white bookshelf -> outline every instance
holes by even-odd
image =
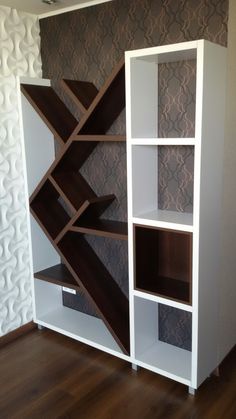
[[[131,354],[135,359],[137,364],[186,384],[194,391],[219,364],[218,354],[219,340],[218,319],[220,295],[218,286],[224,287],[220,273],[221,247],[220,243],[222,184],[224,141],[225,90],[226,78],[226,48],[202,40],[126,52],[126,101],[127,135],[128,208],[129,232],[129,263],[131,323]],[[166,63],[183,62],[192,59],[196,66],[196,79],[194,135],[187,138],[184,133],[174,138],[159,136],[158,124],[159,64]],[[158,146],[192,147],[194,156],[193,187],[193,212],[188,213],[177,210],[160,209],[158,201]],[[171,295],[162,295],[153,291],[148,283],[164,281],[161,277],[163,270],[161,255],[169,252],[171,266],[173,258],[177,232],[191,238],[191,245],[183,247],[189,262],[191,272],[188,276],[191,295],[190,302],[179,301]],[[192,313],[192,350],[190,351],[159,341],[157,304],[162,304]],[[164,249],[165,240],[161,239],[163,232],[167,232],[171,245],[171,251]],[[178,269],[178,262],[173,263],[172,278],[175,285],[175,268]],[[184,253],[179,256],[180,264],[184,265]],[[143,263],[140,262],[142,245],[144,250]],[[181,280],[181,269],[177,279]],[[147,233],[150,229],[157,233]],[[139,281],[142,286],[140,290]]]
[[[61,263],[60,255],[56,251],[43,231],[35,220],[33,216],[29,214],[28,208],[28,226],[30,233],[30,237],[32,249],[30,263],[31,267],[32,285],[33,321],[39,325],[63,334],[98,349],[129,361],[131,358],[122,351],[110,332],[104,321],[99,318],[85,314],[67,307],[63,305],[62,295],[63,287],[54,283],[49,282],[34,277],[35,273],[46,269]],[[32,84],[46,86],[50,86],[50,81],[45,79],[20,78],[18,88],[19,101],[21,105],[22,137],[24,138],[25,160],[25,169],[27,176],[27,192],[29,198],[55,159],[55,145],[53,135],[28,101],[20,91],[20,83]],[[67,289],[68,293],[71,289]]]
[[[223,158],[226,56],[226,48],[201,40],[126,52],[126,104],[127,150],[128,218],[130,336],[131,350],[129,355],[124,354],[103,321],[64,306],[62,299],[62,286],[33,277],[33,273],[60,263],[60,258],[41,229],[33,219],[29,220],[33,253],[31,262],[34,316],[34,322],[70,337],[186,385],[193,391],[208,377],[224,357],[232,346],[232,338],[222,320],[218,321],[222,289],[226,295],[227,284],[220,272],[221,254],[221,215]],[[159,93],[158,64],[181,62],[186,60],[194,61],[196,68],[196,86],[193,136],[187,137],[184,133],[170,137],[159,136],[158,123],[158,99]],[[191,147],[194,158],[193,181],[193,212],[159,208],[158,198],[159,194],[158,163],[160,147]],[[53,137],[25,98],[21,97],[28,184],[28,191],[30,195],[55,158]],[[191,351],[163,341],[159,332],[159,309],[160,305],[187,313],[191,320]],[[50,85],[46,80],[23,80],[28,83]],[[218,356],[219,336],[223,336],[220,354]]]

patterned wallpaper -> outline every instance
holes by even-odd
[[[28,76],[32,77],[41,76],[40,41],[38,20],[33,16],[5,7],[0,7],[0,336],[5,334],[24,324],[32,319],[30,280],[29,247],[27,225],[26,200],[25,194],[22,155],[17,96],[17,76]]]
[[[54,17],[40,21],[41,32],[43,71],[44,77],[52,78],[54,87],[77,117],[81,116],[60,89],[57,79],[68,78],[91,81],[99,88],[103,84],[113,68],[126,50],[186,41],[203,38],[226,46],[227,38],[228,0],[114,0],[113,2]],[[187,62],[180,68],[178,64],[162,65],[159,69],[159,89],[162,93],[159,103],[159,135],[171,137],[176,136],[193,136],[194,132],[195,98],[193,93],[195,85],[195,62]],[[126,168],[125,145],[99,144],[84,165],[81,171],[98,194],[115,192],[117,200],[106,212],[106,217],[121,220],[126,220]],[[193,199],[193,148],[169,147],[159,147],[159,183],[158,198],[160,207],[182,211],[192,211]],[[89,238],[90,243],[98,254],[105,254],[100,251],[105,249],[106,257],[102,256],[104,262],[124,291],[127,292],[127,249],[124,243],[116,243],[111,250],[102,239],[97,240]],[[175,336],[171,335],[170,331],[173,327],[174,311],[160,307],[159,311],[163,327],[159,328],[160,337],[189,349],[190,345],[189,329],[190,319],[189,313],[181,312],[174,326]],[[121,134],[125,132],[125,116],[124,111],[111,129],[112,132]],[[89,307],[78,299],[73,305],[86,311]],[[121,257],[118,262],[114,256],[118,253]],[[173,102],[173,93],[177,99]]]

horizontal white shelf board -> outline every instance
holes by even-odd
[[[22,84],[26,84],[40,86],[51,86],[51,80],[49,79],[41,78],[31,77],[19,76],[19,82]]]
[[[158,209],[152,211],[140,214],[135,214],[131,221],[135,224],[164,228],[176,230],[189,232],[193,232],[193,213],[188,213],[175,211],[163,210]]]
[[[159,146],[157,145],[166,146],[176,145],[179,146],[193,146],[197,143],[196,142],[195,138],[130,138],[126,141],[132,145],[138,145],[145,146],[150,145]]]
[[[166,343],[164,342],[158,341],[154,344],[144,352],[140,354],[136,351],[136,356],[137,364],[146,368],[187,385],[190,385],[191,379],[191,364],[192,354],[191,352]]]
[[[63,306],[41,316],[36,316],[35,322],[53,330],[58,332],[94,347],[126,360],[130,360],[130,357],[124,354],[110,333],[102,320],[97,318]]]
[[[131,51],[127,51],[125,54],[126,58],[138,58],[142,59],[146,61],[163,63],[186,60],[196,59],[196,55],[198,47],[202,41],[192,41],[167,45],[160,46],[149,48],[140,49]]]
[[[182,303],[172,300],[152,294],[145,292],[137,290],[134,290],[133,293],[134,296],[159,303],[165,305],[177,308],[185,311],[192,312],[192,306],[187,304]]]

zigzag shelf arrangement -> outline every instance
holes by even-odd
[[[22,84],[20,89],[51,131],[61,146],[59,154],[31,196],[30,201],[31,212],[61,257],[63,263],[44,270],[35,274],[37,278],[77,290],[81,288],[96,311],[105,324],[124,353],[129,354],[129,309],[128,300],[110,274],[91,247],[84,238],[84,234],[90,234],[118,239],[127,240],[127,223],[105,220],[100,218],[106,209],[116,198],[114,194],[98,197],[80,173],[79,170],[96,146],[99,141],[125,141],[125,136],[119,135],[106,135],[106,133],[125,106],[125,82],[124,59],[116,67],[105,84],[99,92],[92,83],[79,81],[63,80],[62,86],[73,101],[83,114],[79,123],[73,116],[51,87]]]

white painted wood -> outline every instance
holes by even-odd
[[[133,205],[133,215],[149,212],[153,210],[157,207],[157,200],[158,184],[157,171],[158,159],[157,148],[154,146],[133,146],[132,153],[132,183]]]
[[[188,384],[191,377],[191,354],[190,352],[165,343],[158,340],[158,305],[156,302],[135,297],[135,316],[134,320],[135,324],[135,355],[138,365],[147,366],[153,371],[160,372],[164,375],[181,382]]]
[[[235,225],[236,203],[236,183],[235,179],[236,157],[236,143],[235,139],[236,127],[236,53],[235,45],[236,41],[236,2],[233,0],[229,0],[228,40],[227,75],[226,114],[225,151],[223,165],[223,201],[222,234],[222,245],[223,251],[221,267],[220,300],[219,327],[219,363],[223,360],[227,353],[232,349],[236,342],[236,282],[235,278],[236,266],[236,259],[235,255],[236,243]]]
[[[152,63],[147,63],[140,60],[133,59],[130,64],[131,72],[130,86],[131,104],[131,133],[132,137],[157,137],[157,128],[158,104],[157,100],[158,78],[157,65]]]
[[[137,364],[140,366],[145,368],[181,383],[189,385],[191,381],[191,352],[176,347],[165,343],[158,340],[153,346],[148,349],[143,353],[137,356]]]
[[[102,320],[97,318],[63,306],[62,301],[62,287],[48,282],[37,279],[35,279],[36,303],[36,322],[46,327],[94,347],[114,355],[118,356],[123,359],[129,360],[130,358],[124,354],[110,333]]]
[[[27,179],[26,190],[26,195],[28,199],[44,174],[55,158],[54,143],[54,137],[36,113],[31,105],[24,96],[20,92],[20,82],[29,84],[33,84],[49,86],[51,81],[44,79],[22,78],[18,79],[20,111],[21,135],[24,143],[25,169],[25,178]],[[33,274],[38,271],[60,263],[60,258],[48,239],[32,216],[30,216],[28,210],[28,229],[30,233],[29,242],[30,240],[30,261],[32,281],[32,286],[33,316],[35,322],[36,320],[36,296],[35,292]]]
[[[141,298],[135,297],[134,302],[134,312],[135,334],[135,358],[139,359],[138,355],[146,351],[153,345],[154,345],[158,338],[158,303]]]
[[[35,78],[22,76],[18,78],[21,84],[26,84],[42,86],[51,86],[51,82],[50,79],[41,78],[33,77]]]
[[[127,140],[126,143],[127,151],[126,149],[127,161],[127,192],[128,190],[127,199],[128,221],[128,252],[129,284],[129,301],[130,337],[130,351],[131,359],[135,359],[135,352],[134,347],[135,343],[134,324],[134,298],[132,292],[134,285],[134,272],[133,259],[134,255],[133,236],[133,225],[131,220],[133,213],[133,196],[132,173],[132,148],[130,140],[131,138],[131,97],[130,90],[131,68],[130,61],[126,51],[125,56],[125,72],[126,94],[126,136]]]
[[[226,52],[225,48],[201,40],[185,43],[126,52],[126,64],[129,68],[131,62],[132,71],[128,70],[126,74],[127,98],[127,157],[128,191],[132,191],[128,201],[129,245],[129,257],[133,257],[129,264],[129,270],[131,293],[135,299],[134,315],[130,320],[134,322],[135,335],[144,333],[144,339],[133,336],[135,343],[135,357],[139,346],[145,354],[145,341],[151,348],[152,332],[154,327],[150,316],[155,316],[154,307],[150,306],[143,314],[144,320],[141,315],[142,310],[138,309],[137,297],[141,297],[146,300],[154,303],[161,302],[157,296],[141,292],[133,289],[134,284],[133,251],[134,244],[133,231],[133,224],[193,232],[192,276],[193,280],[193,304],[188,311],[192,311],[192,354],[188,353],[188,370],[187,375],[183,364],[175,377],[180,376],[191,389],[196,389],[219,363],[219,333],[218,324],[220,295],[218,289],[225,291],[226,285],[220,284],[221,228],[223,136],[224,119],[225,75]],[[130,119],[135,125],[135,119],[132,113],[135,96],[129,95],[129,86],[135,87],[136,81],[132,80],[135,65],[140,61],[151,64],[197,58],[196,97],[195,132],[195,138],[166,139],[162,138],[155,138],[149,134],[148,129],[141,135],[135,135],[130,125]],[[155,164],[151,153],[148,167],[148,148],[164,145],[194,145],[194,208],[193,215],[158,211],[157,188],[152,176],[158,174],[153,168]],[[224,342],[221,346],[221,359],[226,353],[236,340],[229,328],[223,321],[223,315],[221,311],[221,321],[220,325]],[[136,362],[159,373],[159,366],[155,365],[155,361],[157,353],[147,363],[144,359]],[[169,374],[168,365],[160,372],[164,375]],[[151,330],[149,335],[145,330],[149,324]],[[136,320],[140,316],[140,327]],[[150,103],[154,102],[152,94]],[[176,308],[184,309],[184,305]],[[156,352],[156,345],[153,343]]]
[[[126,52],[127,59],[136,58],[140,58],[148,62],[149,61],[157,62],[157,58],[159,63],[174,62],[174,61],[191,60],[196,58],[196,50],[198,46],[198,41],[191,41],[187,42],[154,47],[135,50]]]
[[[27,171],[28,197],[30,196],[54,160],[55,158],[54,137],[50,131],[35,111],[32,106],[22,93],[21,98],[24,132],[24,139]],[[33,260],[33,266],[34,272],[41,270],[54,265],[60,263],[60,258],[48,239],[32,216],[31,217],[31,233]],[[40,79],[20,78],[21,82],[31,84],[44,85],[49,86],[51,81],[44,79]]]
[[[172,307],[178,308],[178,309],[190,312],[192,312],[192,306],[187,304],[177,302],[177,301],[155,295],[150,293],[137,290],[134,290],[133,293],[134,296],[144,299],[152,301]]]
[[[183,145],[194,146],[195,144],[195,138],[179,137],[176,138],[132,138],[130,141],[132,145],[141,145],[139,146],[148,145],[146,146],[151,145],[155,146],[162,145],[160,146],[166,145]]]
[[[193,214],[189,213],[173,211],[156,209],[150,212],[137,214],[132,220],[133,224],[138,224],[150,226],[170,229],[175,230],[187,231],[192,232],[193,230]]]
[[[194,313],[198,311],[198,340],[196,349],[198,354],[197,377],[197,387],[211,373],[218,364],[218,355],[217,350],[219,343],[218,319],[219,313],[219,296],[220,274],[221,240],[222,204],[223,151],[224,143],[225,99],[226,65],[226,49],[216,45],[205,42],[203,49],[204,68],[203,81],[202,113],[201,152],[201,157],[199,222],[199,272],[198,295],[198,304],[194,309]]]
[[[40,18],[45,18],[59,14],[72,11],[83,8],[88,7],[107,2],[113,0],[73,0],[59,1],[54,4],[50,5],[44,3],[40,0],[1,0],[1,5],[17,9],[17,10],[36,15]]]

